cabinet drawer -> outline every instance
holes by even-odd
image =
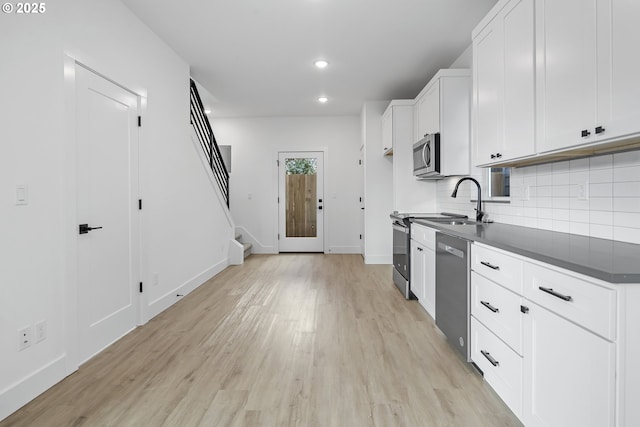
[[[515,351],[522,356],[522,314],[520,310],[522,297],[498,285],[472,271],[471,282],[471,314]]]
[[[553,312],[609,340],[615,340],[616,291],[541,266],[525,263],[524,268],[524,296],[528,299]]]
[[[435,251],[435,237],[436,231],[430,228],[415,223],[411,225],[411,238],[427,248]]]
[[[483,372],[485,381],[491,386],[517,417],[521,417],[522,403],[523,359],[494,335],[472,316],[471,321],[471,341],[472,347],[471,356],[472,360]]]
[[[523,261],[500,252],[474,244],[472,247],[472,253],[471,268],[475,271],[487,278],[517,293],[522,294],[522,269]]]

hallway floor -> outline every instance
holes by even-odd
[[[285,254],[281,255],[251,255],[242,266],[231,266],[145,325],[138,328],[83,365],[79,370],[0,423],[0,427],[13,426],[319,426],[520,426],[519,422],[468,363],[463,363],[450,348],[428,314],[414,301],[405,301],[391,281],[390,265],[365,265],[360,255]]]

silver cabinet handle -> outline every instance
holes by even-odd
[[[480,301],[483,306],[484,306],[494,313],[498,313],[499,311],[499,309],[492,306],[489,302],[485,301]]]
[[[495,367],[499,366],[499,362],[492,357],[489,352],[482,350],[481,349],[481,354]]]
[[[493,265],[490,263],[485,261],[481,261],[480,263],[485,266],[490,268],[494,270],[500,270],[500,267],[498,266]]]
[[[552,295],[565,301],[571,301],[573,300],[571,296],[561,294],[555,291],[551,288],[547,288],[540,286],[539,289],[540,290],[551,295]]]

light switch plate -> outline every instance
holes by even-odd
[[[15,200],[15,204],[18,205],[28,205],[28,189],[26,185],[18,184],[20,185],[16,185]]]

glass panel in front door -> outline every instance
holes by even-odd
[[[317,193],[317,158],[286,158],[285,161],[286,221],[286,237],[317,237]]]

